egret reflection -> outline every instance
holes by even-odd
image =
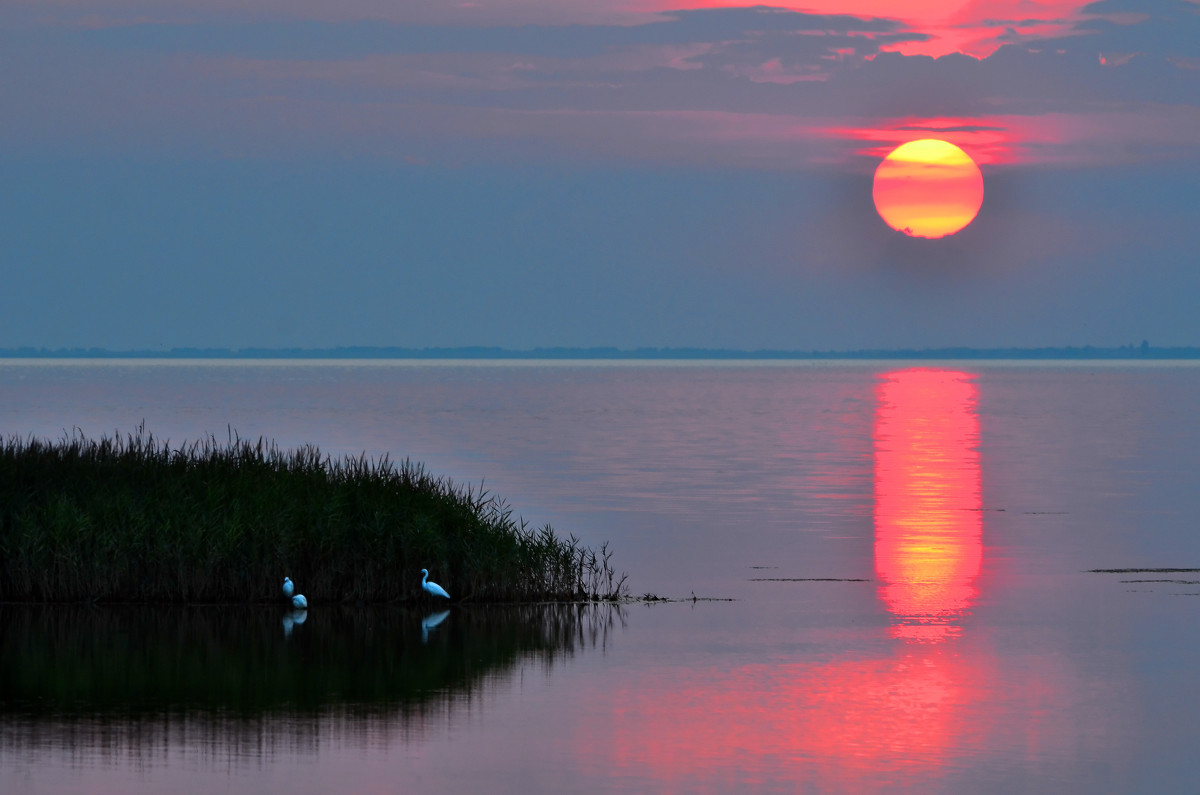
[[[423,618],[421,623],[422,635],[422,644],[428,643],[430,633],[440,625],[451,613],[447,610],[432,613]]]
[[[883,602],[896,621],[892,634],[906,640],[937,641],[959,634],[961,618],[968,613],[976,597],[975,580],[979,574],[982,557],[981,483],[978,443],[977,388],[972,375],[956,371],[918,368],[884,374],[878,386],[874,444],[875,480],[875,564]]]
[[[304,624],[307,619],[307,610],[303,609],[293,609],[284,615],[282,622],[284,637],[290,637],[294,628]]]

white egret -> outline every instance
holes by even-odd
[[[307,609],[308,605],[305,595],[297,594],[291,598],[293,608],[300,610]]]
[[[428,642],[430,632],[443,622],[450,614],[449,609],[427,615],[422,621],[422,643],[424,644]]]
[[[427,581],[428,573],[428,569],[422,569],[423,578],[422,581],[422,588],[431,595],[449,599],[450,595],[439,585],[435,583]]]
[[[285,597],[292,597],[294,590],[294,585],[289,577],[285,577],[282,586],[282,590]]]

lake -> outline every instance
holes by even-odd
[[[0,433],[58,437],[76,427],[93,436],[144,427],[172,443],[207,435],[273,438],[286,447],[312,442],[328,453],[412,458],[437,473],[501,494],[524,519],[610,548],[633,593],[674,600],[610,606],[492,607],[461,605],[428,614],[406,608],[314,605],[302,618],[273,607],[0,606],[0,792],[198,792],[861,791],[1193,791],[1198,773],[1200,636],[1200,366],[1189,364],[977,362],[86,362],[0,361]]]

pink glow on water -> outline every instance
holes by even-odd
[[[967,373],[932,369],[912,369],[885,374],[879,383],[875,435],[875,560],[881,598],[896,620],[894,636],[912,640],[939,641],[959,633],[959,623],[977,597],[976,586],[982,559],[981,471],[978,451],[979,423],[976,411],[976,386]]]

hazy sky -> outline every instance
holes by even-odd
[[[1189,0],[1071,2],[1023,0],[816,0],[790,8],[707,0],[0,0],[0,346],[146,348],[189,346],[681,346],[806,349],[879,347],[1200,344],[1200,5]],[[941,136],[965,149],[983,169],[986,195],[978,219],[959,234],[939,240],[910,239],[883,224],[871,203],[872,174],[881,157],[900,142]]]

